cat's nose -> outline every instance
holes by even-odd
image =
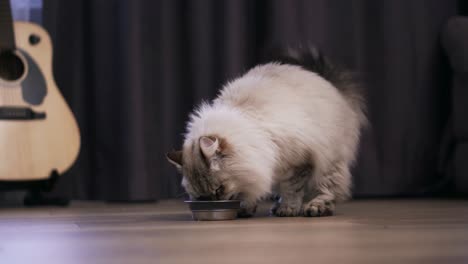
[[[224,194],[225,189],[223,185],[221,185],[216,189],[215,194],[217,200],[218,198],[218,200],[222,198]]]
[[[194,200],[199,201],[210,201],[214,200],[212,196],[199,196]]]
[[[211,194],[199,196],[196,199],[196,200],[201,201],[211,201],[224,199],[223,198],[225,190],[225,189],[223,185],[221,185]]]

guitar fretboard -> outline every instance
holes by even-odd
[[[12,18],[10,4],[10,0],[0,0],[0,50],[7,49],[15,49],[15,40],[14,35]]]

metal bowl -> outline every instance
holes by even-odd
[[[192,212],[192,216],[194,220],[199,221],[208,221],[231,220],[236,219],[238,210],[240,209],[240,201],[236,200],[221,200],[219,201],[185,201],[189,206],[189,207]]]

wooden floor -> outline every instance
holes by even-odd
[[[193,222],[189,212],[181,201],[163,201],[153,204],[129,204],[75,203],[69,208],[0,208],[0,264],[33,263],[61,264],[74,263],[124,263],[128,264],[147,263],[236,263],[318,263],[468,263],[468,201],[456,200],[362,200],[347,203],[338,207],[337,216],[321,218],[280,218],[268,216],[268,209],[266,204],[260,208],[260,214],[252,219],[217,222]]]

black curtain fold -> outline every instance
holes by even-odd
[[[368,96],[370,126],[364,133],[359,161],[354,171],[355,196],[376,195],[427,194],[443,176],[437,173],[440,143],[449,110],[448,67],[439,45],[439,33],[446,20],[461,11],[459,1],[416,0],[412,1],[393,0],[375,1],[310,1],[300,0],[286,1],[276,0],[268,1],[204,0],[200,1],[148,0],[124,1],[89,0],[75,1],[45,0],[43,20],[52,37],[54,45],[54,72],[57,83],[76,115],[82,134],[82,148],[79,159],[72,169],[63,176],[57,191],[78,199],[128,200],[149,200],[178,196],[183,192],[179,186],[180,177],[165,160],[164,152],[181,146],[188,113],[203,99],[212,99],[223,82],[238,76],[256,63],[266,48],[274,44],[314,43],[332,58],[344,64],[359,74]]]

